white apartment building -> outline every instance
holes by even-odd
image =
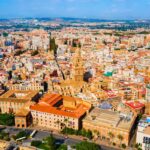
[[[140,121],[138,125],[137,135],[136,139],[136,143],[143,145],[142,146],[142,150],[150,150],[150,125],[149,127],[150,123],[150,117],[147,117],[147,118]]]

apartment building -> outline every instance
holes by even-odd
[[[142,150],[150,150],[150,117],[145,117],[147,118],[142,118],[139,123],[138,126],[137,134],[136,138],[136,142],[137,144],[141,144],[142,148]]]

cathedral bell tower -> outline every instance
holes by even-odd
[[[81,54],[81,50],[79,49],[77,49],[75,53],[75,55],[73,61],[73,77],[76,82],[80,82],[83,81],[84,69],[83,64],[83,60]]]

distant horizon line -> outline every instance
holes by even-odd
[[[139,18],[131,19],[118,19],[112,18],[114,19],[104,18],[99,19],[101,18],[88,17],[84,18],[86,17],[3,17],[1,18],[0,19],[1,20],[6,20],[21,19],[73,19],[78,20],[76,19],[89,20],[95,20],[104,21],[102,20],[107,21],[150,21],[150,18],[144,18],[146,19],[142,18],[144,19]]]

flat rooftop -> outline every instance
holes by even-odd
[[[0,96],[0,100],[17,100],[15,101],[20,100],[25,100],[23,101],[31,100],[34,96],[38,94],[38,91],[31,91],[33,90],[28,91],[16,90],[10,90]]]
[[[89,115],[82,121],[87,122],[94,124],[96,126],[103,126],[101,125],[109,127],[119,128],[123,129],[128,130],[130,129],[133,122],[133,119],[129,120],[131,121],[126,121],[122,119],[121,118],[119,113],[118,112],[108,111],[110,110],[105,110],[98,108],[94,108],[89,114]]]

